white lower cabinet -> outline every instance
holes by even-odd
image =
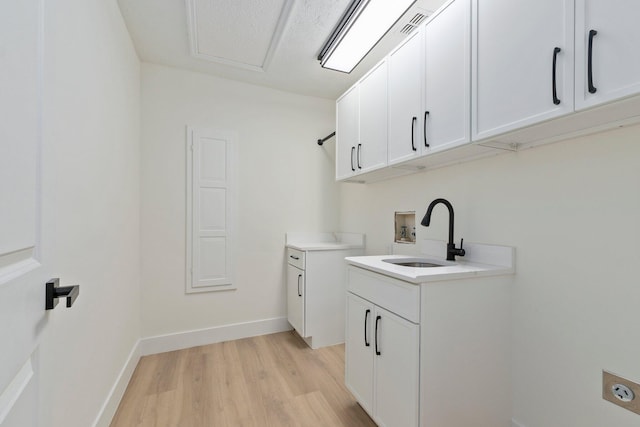
[[[510,282],[510,276],[480,277],[411,283],[369,270],[351,265],[348,269],[346,315],[345,360],[345,383],[361,406],[380,427],[511,427],[510,359]]]
[[[362,247],[345,247],[333,249],[328,249],[331,245],[322,242],[315,245],[307,245],[314,249],[303,250],[287,247],[287,260],[286,289],[287,297],[287,320],[305,342],[313,349],[343,343],[345,338],[345,300],[346,272],[345,257],[362,255]],[[300,244],[296,247],[305,247]]]
[[[305,293],[305,272],[296,266],[289,264],[287,268],[287,295],[288,321],[301,337],[305,337]]]
[[[415,427],[419,423],[419,325],[405,319],[348,291],[347,296],[346,364],[346,384],[363,408],[369,413],[379,426],[394,427]]]
[[[373,414],[373,384],[374,378],[372,336],[371,318],[374,310],[374,305],[363,299],[351,293],[347,293],[346,335],[345,340],[347,350],[345,356],[345,368],[346,384],[359,403],[369,414]]]
[[[375,327],[374,388],[374,416],[380,426],[393,427],[418,426],[419,368],[419,326],[376,306],[374,322]]]

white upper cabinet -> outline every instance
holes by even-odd
[[[337,101],[337,179],[370,182],[490,155],[498,152],[543,144],[620,125],[640,122],[640,27],[637,23],[640,12],[640,1],[622,0],[449,0],[422,26],[411,34],[380,63]]]
[[[337,114],[336,137],[336,180],[348,179],[359,174],[384,167],[387,163],[387,84],[388,74],[387,61],[382,61],[355,85],[336,101]]]
[[[425,73],[424,77],[425,93],[425,107],[423,129],[429,147],[426,151],[442,149],[470,142],[470,94],[471,90],[470,71],[471,54],[470,50],[471,4],[470,0],[455,0],[425,25]]]
[[[473,0],[474,28],[472,62],[473,72],[472,135],[474,140],[479,140],[571,113],[573,109],[574,67],[574,0],[515,1],[511,0]]]
[[[359,142],[359,118],[358,105],[359,99],[358,86],[354,86],[340,98],[336,102],[336,114],[337,118],[336,129],[336,179],[339,180],[347,178],[355,174],[356,170],[356,149]]]
[[[355,164],[358,172],[365,172],[385,166],[387,161],[387,81],[388,77],[387,62],[383,61],[379,64],[367,75],[361,81],[359,85],[359,124],[360,140],[356,147],[355,158]]]
[[[388,96],[389,120],[388,163],[392,164],[404,161],[418,156],[423,152],[424,142],[422,129],[423,117],[422,100],[423,86],[423,60],[424,52],[422,31],[415,31],[407,40],[391,53],[388,58],[389,64],[389,92]]]
[[[576,76],[575,85],[576,111],[631,95],[640,93],[640,26],[637,21],[640,16],[640,2],[625,0],[576,0],[575,38],[576,42]]]

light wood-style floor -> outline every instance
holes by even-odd
[[[344,345],[312,350],[293,332],[284,332],[143,357],[138,364],[110,427],[135,427],[139,426],[172,427],[305,426],[344,427],[376,426],[344,386]]]

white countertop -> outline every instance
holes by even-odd
[[[354,244],[342,242],[311,242],[309,243],[290,243],[286,245],[286,247],[296,249],[302,251],[311,251],[334,250],[345,250],[350,249],[363,248],[363,245],[359,244]]]
[[[304,251],[318,251],[339,250],[360,249],[365,247],[365,238],[363,234],[353,233],[334,232],[328,233],[290,233],[285,234],[285,247]]]
[[[455,262],[447,261],[442,258],[431,256],[429,252],[434,253],[431,249],[435,248],[440,253],[446,253],[446,245],[436,241],[430,242],[425,241],[422,247],[430,249],[425,255],[419,257],[406,255],[384,255],[348,257],[344,259],[349,264],[415,284],[437,281],[460,279],[475,277],[514,274],[514,249],[510,247],[465,243],[466,256],[457,258]],[[447,264],[439,267],[410,267],[384,262],[385,259],[415,259],[420,258],[438,264]]]

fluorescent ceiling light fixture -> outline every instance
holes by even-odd
[[[352,71],[416,0],[353,0],[321,50],[318,58],[322,67],[348,73]]]

